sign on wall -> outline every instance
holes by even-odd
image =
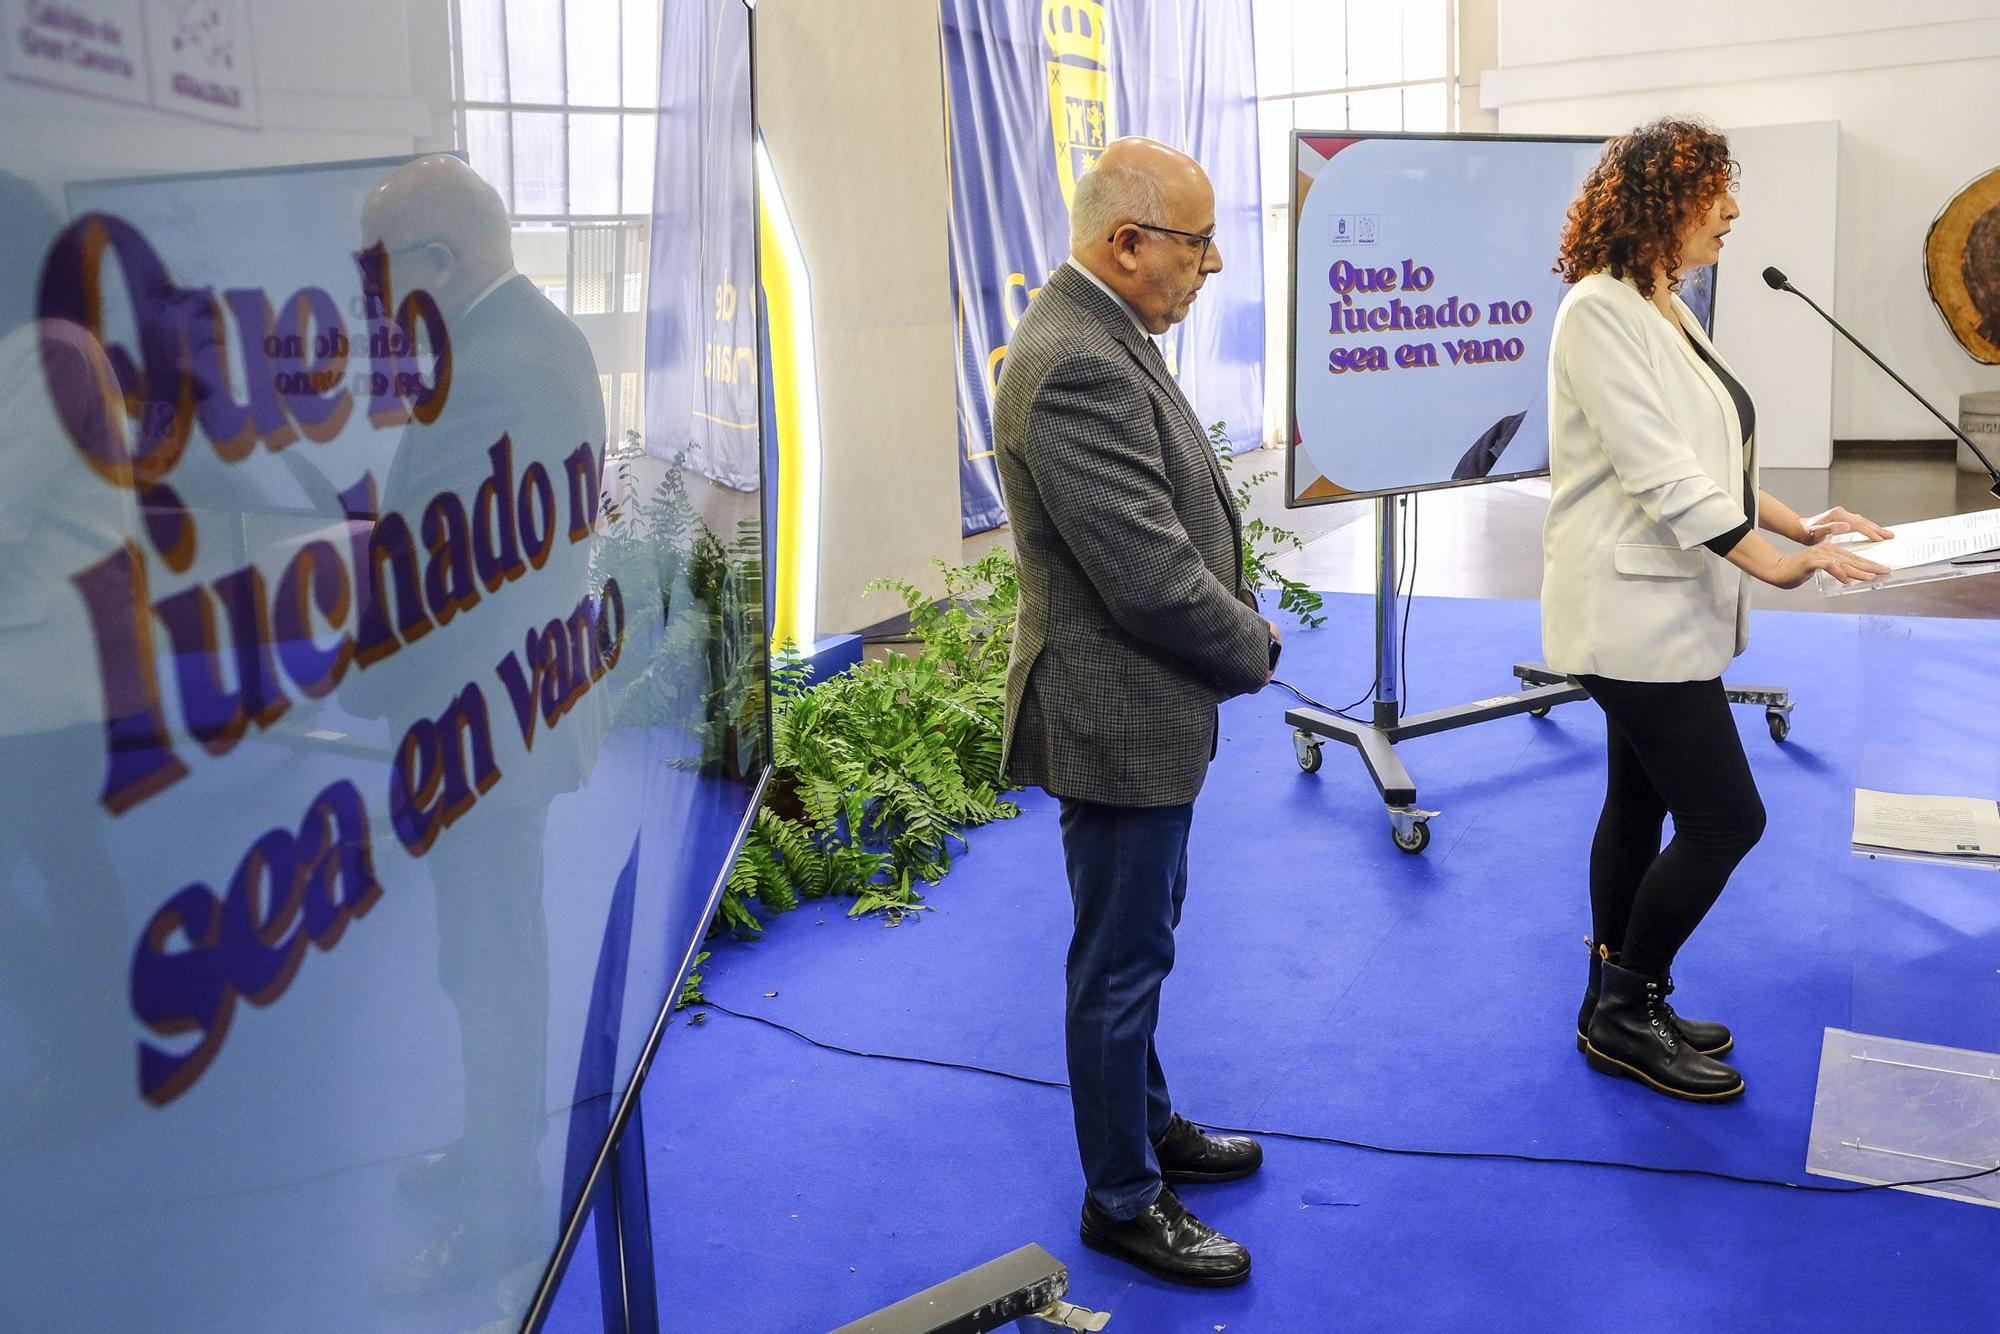
[[[4,15],[4,69],[11,78],[87,96],[251,128],[259,126],[248,0],[0,0],[0,15]]]

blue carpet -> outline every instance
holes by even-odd
[[[1800,702],[1790,743],[1773,745],[1757,710],[1738,711],[1771,827],[1676,968],[1684,1009],[1733,1024],[1748,1095],[1722,1108],[1681,1104],[1588,1072],[1572,1045],[1588,921],[1583,868],[1602,784],[1602,717],[1587,702],[1411,743],[1404,751],[1424,804],[1443,809],[1424,857],[1395,850],[1374,787],[1351,752],[1329,744],[1320,774],[1298,772],[1277,691],[1225,706],[1221,750],[1196,814],[1189,897],[1158,1039],[1179,1109],[1197,1119],[1415,1146],[1608,1158],[1818,1182],[1802,1173],[1824,1026],[1988,1050],[2000,1048],[2000,875],[1853,859],[1847,842],[1851,787],[2000,793],[2000,623],[1765,613],[1732,681],[1789,686]],[[1201,1293],[1158,1282],[1082,1248],[1074,1230],[1081,1189],[1064,1092],[823,1052],[762,1026],[715,1014],[671,1029],[645,1092],[663,1317],[671,1330],[805,1331],[839,1324],[1033,1239],[1070,1265],[1072,1300],[1114,1313],[1113,1330],[1987,1330],[2000,1328],[2000,1211],[1888,1191],[1846,1198],[1578,1167],[1452,1162],[1274,1141],[1258,1178],[1184,1193],[1199,1214],[1252,1247],[1256,1271],[1243,1288]],[[814,903],[774,922],[764,941],[717,948],[705,988],[719,1002],[796,1026],[828,1042],[1062,1078],[1062,968],[1069,914],[1053,802],[1034,792],[1018,820],[979,831],[924,915],[893,929]],[[1511,689],[1509,666],[1539,651],[1533,604],[1419,599],[1410,636],[1412,708],[1442,707]],[[1332,704],[1354,698],[1371,676],[1370,603],[1332,596],[1327,627],[1288,635],[1285,677]],[[596,1329],[594,1258],[585,1243],[550,1329]]]

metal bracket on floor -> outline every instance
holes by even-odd
[[[1030,1318],[1050,1319],[1050,1312],[1073,1312],[1090,1319],[1098,1315],[1062,1302],[1069,1280],[1068,1268],[1037,1244],[1029,1244],[839,1328],[833,1334],[981,1334],[1012,1323],[1021,1329]],[[1103,1329],[1103,1323],[1066,1325],[1072,1329]]]
[[[1038,1320],[1067,1330],[1084,1331],[1094,1334],[1107,1328],[1111,1318],[1110,1313],[1093,1311],[1059,1299],[1046,1308],[1032,1313],[1027,1319]],[[1033,1329],[1024,1321],[1018,1325],[1023,1329]]]

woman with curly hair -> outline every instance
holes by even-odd
[[[1751,578],[1789,589],[1822,570],[1844,583],[1886,572],[1823,538],[1842,532],[1886,536],[1872,521],[1837,508],[1808,521],[1758,487],[1754,408],[1748,394],[1675,293],[1682,274],[1716,262],[1738,209],[1733,190],[1738,171],[1722,134],[1698,124],[1669,118],[1609,141],[1569,212],[1556,270],[1571,287],[1554,318],[1549,368],[1552,495],[1544,532],[1543,634],[1547,663],[1578,680],[1607,715],[1608,788],[1588,863],[1593,933],[1588,987],[1578,1018],[1578,1044],[1592,1068],[1682,1098],[1720,1102],[1743,1092],[1740,1073],[1718,1058],[1734,1045],[1726,1026],[1682,1018],[1668,1002],[1674,958],[1764,830],[1765,813],[1720,680],[1726,665],[1746,647]],[[1803,545],[1785,554],[1754,530],[1759,527]],[[1673,841],[1660,847],[1666,815],[1674,820]]]

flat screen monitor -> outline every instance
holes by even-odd
[[[657,409],[703,410],[703,338],[651,339],[644,363],[610,365],[580,326],[584,304],[544,284],[509,244],[537,211],[499,152],[288,163],[303,137],[119,120],[63,90],[0,79],[10,121],[0,165],[0,428],[6,568],[0,579],[0,1195],[9,1328],[405,1331],[518,1327],[559,1270],[770,771],[762,451],[754,399],[735,434],[727,486],[687,439],[612,429],[639,380]],[[706,126],[740,125],[743,152],[717,151],[693,183],[676,158],[635,212],[675,218],[654,240],[652,274],[691,273],[650,290],[686,328],[712,329],[714,285],[698,282],[703,255],[739,253],[745,344],[757,341],[747,10],[714,0],[665,46],[708,69]],[[329,141],[370,142],[338,119],[368,103],[315,97]],[[644,271],[636,257],[622,308],[639,331]],[[677,212],[693,196],[738,202],[693,220]],[[288,0],[282,11],[301,25],[321,12]]]
[[[1291,385],[1286,499],[1294,507],[1543,475],[1548,468],[1547,355],[1553,318],[1566,289],[1553,267],[1566,214],[1604,142],[1596,138],[1301,131],[1293,134]],[[1681,292],[1705,327],[1713,325],[1713,268],[1689,276]]]

